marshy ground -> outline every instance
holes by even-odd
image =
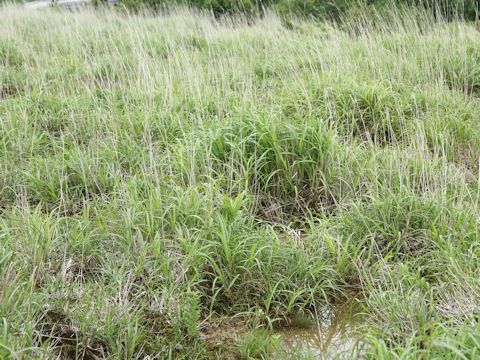
[[[164,16],[134,15],[89,9],[75,14],[48,9],[33,11],[9,5],[0,10],[0,359],[109,359],[280,358],[278,347],[289,340],[279,327],[289,327],[299,318],[320,320],[322,310],[354,303],[355,337],[350,356],[378,359],[440,358],[469,359],[480,356],[479,165],[480,131],[480,34],[474,22],[444,20],[417,9],[394,9],[388,14],[368,17],[360,10],[338,24],[298,20],[283,22],[271,13],[254,21],[238,17],[220,20],[181,9]],[[289,358],[317,356],[303,352]]]

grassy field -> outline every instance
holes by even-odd
[[[480,356],[480,248],[479,235],[480,63],[480,32],[474,23],[441,20],[421,11],[395,9],[381,17],[364,16],[360,10],[340,25],[296,20],[283,24],[273,13],[255,21],[236,18],[217,20],[182,9],[160,17],[102,12],[27,11],[17,6],[0,8],[0,359],[149,359],[274,358],[278,342],[271,329],[302,314],[315,316],[321,308],[355,301],[359,340],[354,355],[374,359],[472,359]]]

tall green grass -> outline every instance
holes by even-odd
[[[286,25],[273,12],[254,20],[238,17],[218,19],[181,8],[163,16],[127,15],[108,11],[71,13],[48,9],[36,12],[9,5],[0,11],[0,358],[127,358],[274,358],[278,340],[267,331],[299,314],[318,314],[323,307],[354,300],[360,307],[359,350],[366,358],[473,358],[479,353],[479,133],[478,60],[479,32],[474,23],[443,18],[423,9],[389,8],[387,15],[368,16],[361,11],[339,23],[292,20]],[[221,328],[230,333],[214,342],[207,335]]]

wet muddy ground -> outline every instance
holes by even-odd
[[[358,325],[358,309],[350,302],[339,306],[322,308],[320,312],[314,315],[299,315],[294,317],[287,322],[275,327],[272,334],[275,339],[276,349],[270,359],[346,359],[357,358],[361,355],[363,344],[359,341],[357,329]],[[227,349],[251,334],[242,324],[240,319],[238,323],[230,322],[215,325],[215,322],[205,325],[201,330],[201,339],[212,348],[223,348]],[[237,359],[233,355],[231,359]]]

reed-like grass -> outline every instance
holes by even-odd
[[[368,358],[476,358],[480,352],[479,243],[480,35],[474,23],[444,20],[419,10],[396,8],[377,18],[359,13],[339,25],[294,19],[285,26],[273,13],[253,21],[237,17],[219,20],[184,9],[163,16],[127,15],[108,11],[68,13],[55,10],[29,11],[11,5],[0,8],[0,358],[114,359],[272,357],[277,340],[268,338],[269,328],[299,313],[312,313],[355,297],[361,311],[358,353]],[[239,332],[256,330],[246,337],[225,336],[214,342],[204,334],[224,323]]]

